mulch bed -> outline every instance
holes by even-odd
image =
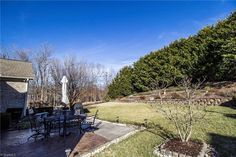
[[[187,142],[183,142],[179,139],[172,139],[170,140],[165,143],[163,148],[170,151],[179,153],[184,154],[190,156],[198,156],[203,146],[203,143],[196,141],[191,141],[191,140]]]
[[[77,144],[71,154],[70,157],[72,157],[86,153],[87,153],[92,150],[108,142],[109,141],[105,138],[94,133],[90,132],[86,132],[81,139]]]

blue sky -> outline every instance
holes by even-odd
[[[123,1],[119,2],[111,1],[100,2],[70,1],[72,2],[55,1],[47,2],[27,1],[23,2],[17,1],[1,1],[1,46],[6,47],[12,47],[12,45],[18,48],[34,50],[38,50],[41,44],[46,42],[53,46],[54,56],[61,58],[70,55],[76,55],[78,59],[96,63],[101,63],[109,68],[112,67],[117,70],[123,66],[131,64],[142,56],[152,51],[157,50],[168,44],[176,39],[194,34],[203,27],[215,23],[215,22],[228,16],[232,11],[236,10],[236,1],[202,1],[198,2],[194,1],[190,2],[186,1],[165,1],[136,2],[132,1],[128,2]]]

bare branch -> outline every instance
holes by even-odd
[[[206,113],[205,106],[195,105],[193,102],[196,92],[200,87],[202,85],[203,81],[198,80],[195,84],[191,82],[193,81],[191,80],[193,79],[185,77],[187,78],[184,78],[176,84],[178,84],[180,88],[184,90],[184,96],[187,103],[175,102],[174,105],[167,104],[163,105],[164,104],[159,105],[158,111],[162,113],[166,119],[170,120],[174,125],[179,136],[183,142],[187,142],[191,137],[193,130],[193,126],[203,119],[205,117]]]

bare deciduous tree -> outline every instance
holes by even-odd
[[[193,126],[203,119],[205,117],[206,113],[206,106],[204,105],[198,105],[194,103],[193,99],[195,98],[197,89],[202,85],[203,81],[199,81],[195,83],[191,83],[192,79],[186,77],[181,80],[178,84],[183,90],[184,88],[184,96],[186,100],[185,103],[181,103],[177,102],[174,104],[162,104],[158,106],[158,111],[162,113],[166,119],[170,120],[173,123],[182,142],[188,142],[192,134],[193,130]]]
[[[105,96],[106,91],[106,87],[111,79],[111,73],[105,71],[105,67],[100,64],[86,63],[87,62],[77,61],[75,56],[71,56],[66,58],[62,61],[52,57],[52,50],[48,44],[42,44],[40,50],[35,54],[31,53],[31,52],[21,48],[17,48],[13,45],[10,49],[3,48],[1,45],[0,57],[7,59],[13,58],[18,59],[24,61],[32,61],[33,65],[34,75],[34,79],[30,83],[29,89],[30,101],[32,106],[47,105],[56,105],[60,103],[61,99],[61,80],[64,74],[68,79],[68,94],[70,105],[74,104],[77,101],[93,101],[102,100]],[[14,56],[10,56],[7,54],[15,54]]]
[[[113,69],[103,69],[102,77],[103,81],[103,86],[104,88],[108,87],[108,86],[112,81],[113,77],[114,79],[115,73]]]
[[[48,44],[43,44],[41,47],[40,51],[38,53],[35,58],[36,70],[39,77],[39,82],[41,90],[40,99],[43,102],[47,101],[47,89],[49,78],[49,68],[51,55],[52,51],[49,46]]]
[[[172,81],[164,80],[163,81],[163,77],[162,79],[157,79],[153,82],[151,86],[152,86],[152,88],[156,90],[157,94],[160,98],[160,103],[162,106],[163,102],[163,98],[165,97],[166,93],[166,89],[170,86],[171,82]]]
[[[88,86],[88,78],[87,67],[87,63],[81,61],[79,62],[74,58],[76,57],[69,57],[65,60],[64,65],[64,72],[67,77],[68,81],[68,97],[70,105],[73,105],[79,98],[83,91],[84,89],[85,91],[87,84]]]
[[[103,69],[102,65],[98,64],[88,64],[88,73],[89,83],[87,89],[88,87],[88,94],[87,92],[88,100],[95,101],[98,99],[99,95],[99,88],[98,90],[99,81],[101,77],[102,67]]]
[[[18,59],[22,61],[29,61],[30,60],[29,57],[29,53],[31,52],[21,49],[16,49],[15,52],[17,56],[17,60]]]
[[[76,60],[76,57],[72,56],[68,57],[66,57],[63,62],[63,64],[60,60],[56,59],[52,59],[51,58],[49,74],[50,72],[50,88],[48,88],[48,95],[50,95],[51,104],[55,105],[59,103],[61,98],[61,80],[63,75],[66,75],[68,80],[68,98],[71,106],[72,105],[78,101],[83,101],[81,102],[90,101],[98,101],[102,100],[105,96],[105,92],[106,87],[102,86],[104,82],[106,82],[104,77],[103,77],[105,69],[102,65],[98,64],[89,64],[85,62]],[[107,75],[111,75],[108,72]],[[107,78],[107,82],[108,80],[110,78]]]
[[[5,59],[9,59],[10,57],[8,51],[8,49],[2,46],[1,45],[0,52],[0,58]]]
[[[57,102],[60,100],[61,94],[61,84],[60,82],[63,76],[63,67],[64,69],[63,65],[62,65],[60,60],[56,59],[52,59],[50,67],[50,72],[52,84],[52,90],[51,88],[52,95],[51,95],[53,98],[53,106],[54,106],[59,103]]]
[[[114,79],[115,73],[113,69],[108,69],[104,68],[102,74],[102,85],[101,85],[103,90],[102,97],[103,100],[109,97],[106,97],[108,92],[108,86],[111,84],[113,77]]]

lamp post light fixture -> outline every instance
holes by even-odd
[[[70,148],[69,148],[65,150],[66,156],[67,157],[69,157],[71,150]]]

